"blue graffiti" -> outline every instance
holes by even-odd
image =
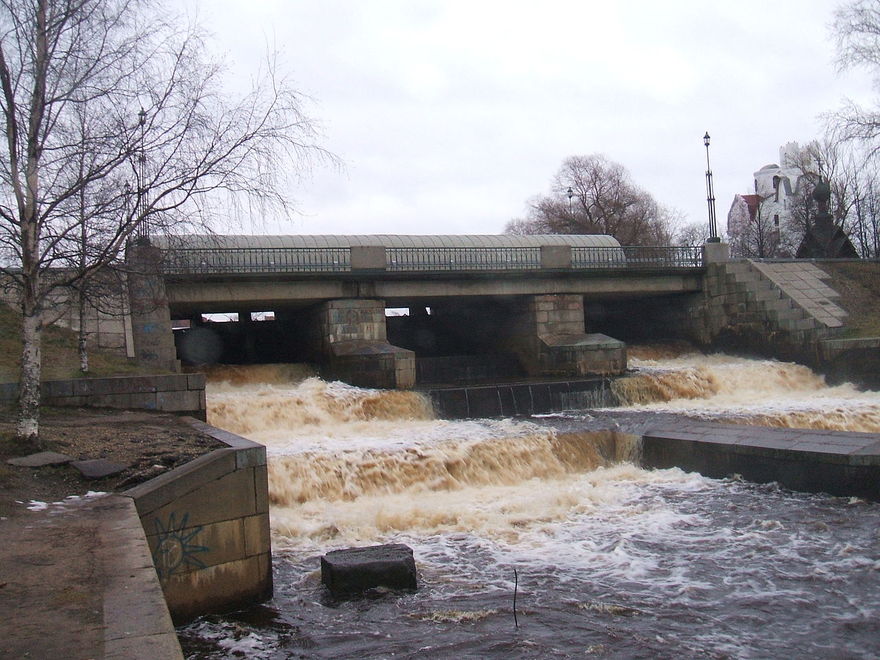
[[[187,530],[188,513],[184,514],[178,522],[176,513],[171,512],[166,525],[157,517],[154,521],[157,537],[157,545],[152,555],[155,568],[160,579],[166,579],[183,567],[206,568],[206,566],[195,554],[207,552],[211,549],[206,546],[192,543],[201,532],[204,526],[198,526]]]

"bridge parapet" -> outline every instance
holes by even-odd
[[[366,270],[393,272],[439,273],[444,272],[501,272],[569,269],[576,270],[633,269],[699,269],[703,267],[703,254],[700,246],[666,247],[624,246],[612,247],[576,247],[560,245],[508,247],[481,246],[433,247],[392,247],[351,245],[339,247],[225,247],[211,248],[167,247],[161,267],[164,275],[173,276],[224,275],[228,274],[335,273],[348,273]]]

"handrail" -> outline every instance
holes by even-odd
[[[161,269],[164,275],[279,274],[288,273],[346,273],[352,271],[351,247],[290,247],[284,248],[171,248],[164,251]],[[541,247],[385,247],[384,268],[372,269],[390,272],[475,272],[533,271],[543,269]],[[646,247],[641,246],[616,247],[571,247],[570,270],[583,270],[671,268],[676,269],[694,269],[703,267],[702,251],[699,246]]]

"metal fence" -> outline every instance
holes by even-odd
[[[411,271],[426,272],[449,271],[483,271],[532,270],[541,268],[541,254],[540,247],[520,247],[514,248],[492,247],[463,247],[449,248],[395,247],[386,249],[386,271]]]
[[[165,251],[162,268],[166,275],[188,275],[286,273],[343,273],[351,271],[351,253],[349,247],[297,247],[290,248],[172,248]],[[385,251],[385,270],[391,272],[470,272],[493,271],[534,271],[542,268],[540,247],[431,247],[387,247]],[[625,246],[621,247],[574,247],[571,251],[571,268],[583,270],[666,268],[687,269],[703,267],[701,247],[655,247]]]
[[[631,268],[699,268],[703,266],[702,246],[651,247],[635,246],[627,246],[622,248],[626,259],[626,267]]]
[[[350,251],[348,247],[328,248],[305,248],[173,248],[165,250],[162,265],[163,273],[170,275],[191,275],[308,272],[350,272]]]

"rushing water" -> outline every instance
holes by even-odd
[[[806,368],[783,363],[642,349],[632,352],[637,374],[616,384],[623,409],[571,412],[534,419],[452,421],[434,420],[427,402],[415,393],[363,390],[274,366],[218,371],[210,376],[209,422],[264,443],[268,449],[276,596],[269,604],[224,617],[207,617],[180,630],[187,654],[194,658],[389,657],[695,657],[780,658],[808,653],[816,657],[877,657],[880,653],[880,504],[800,493],[733,480],[714,480],[676,470],[645,471],[628,462],[635,447],[629,436],[589,431],[613,427],[636,433],[661,415],[683,415],[730,422],[880,432],[880,395],[846,386],[830,387]],[[421,583],[414,594],[375,593],[358,600],[332,602],[320,584],[319,555],[335,548],[399,541],[414,548]]]

